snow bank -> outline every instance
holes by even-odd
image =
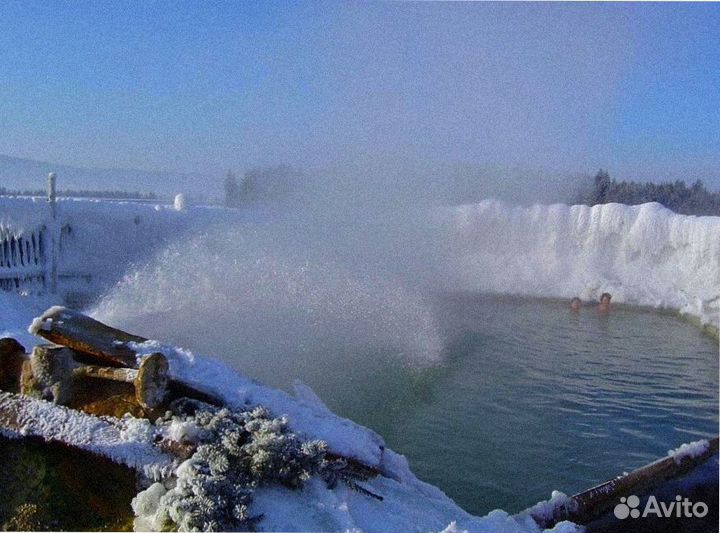
[[[720,218],[678,215],[656,203],[633,206],[610,204],[594,206],[538,205],[530,207],[513,206],[496,200],[488,200],[481,203],[438,209],[431,216],[441,230],[441,244],[434,258],[441,262],[441,272],[452,289],[568,298],[577,295],[584,299],[597,299],[602,292],[611,292],[615,302],[674,309],[699,318],[704,324],[719,325],[720,307]],[[176,242],[175,252],[183,253],[182,244],[191,231],[196,235],[206,228],[267,219],[268,213],[195,206],[156,205],[136,202],[59,199],[57,203],[58,227],[62,227],[60,238],[60,274],[90,273],[101,290],[121,277],[133,263],[145,263],[149,255],[171,242]],[[44,198],[4,198],[0,199],[0,234],[17,235],[34,231],[49,220],[49,206]],[[187,245],[186,254],[212,253]],[[204,257],[192,257],[201,265]]]
[[[496,510],[483,517],[470,515],[441,493],[435,497],[420,494],[412,487],[385,477],[379,477],[362,483],[370,490],[385,497],[383,501],[374,500],[341,485],[330,491],[321,480],[311,479],[302,491],[293,491],[278,487],[264,487],[256,490],[252,511],[265,514],[260,526],[263,531],[303,531],[312,532],[335,531],[362,531],[378,533],[403,531],[408,533],[438,531],[458,533],[462,531],[489,533],[537,532],[542,531],[529,516],[510,515],[502,510]],[[548,531],[569,533],[582,531],[579,527],[569,522],[561,522]]]
[[[594,206],[538,205],[531,207],[512,206],[499,201],[490,200],[475,204],[442,209],[435,215],[445,234],[446,268],[453,289],[554,297],[596,299],[605,291],[612,293],[614,302],[674,309],[700,318],[703,323],[717,326],[720,313],[720,217],[702,217],[678,215],[656,203],[634,206],[607,204]]]

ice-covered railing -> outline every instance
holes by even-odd
[[[16,231],[0,224],[0,289],[7,290],[16,290],[29,283],[45,285],[46,264],[45,249],[46,227],[42,226],[33,228],[28,231]]]
[[[57,290],[59,259],[63,245],[71,231],[71,225],[59,219],[56,201],[56,175],[52,172],[48,177],[48,193],[46,202],[41,198],[5,198],[0,201],[0,289],[32,291],[49,289],[54,294]]]
[[[54,208],[54,175],[50,175],[49,180],[51,192],[47,197],[53,204],[40,198],[0,198],[0,290],[26,290],[31,287],[45,289],[49,283],[48,258],[48,247],[50,240],[48,226],[53,226],[52,221],[55,214]]]

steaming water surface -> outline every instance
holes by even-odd
[[[717,432],[718,343],[676,316],[630,308],[617,308],[607,317],[588,306],[575,315],[564,302],[456,294],[437,297],[431,307],[439,334],[446,344],[433,366],[407,352],[417,348],[384,333],[373,339],[367,323],[348,337],[348,325],[337,316],[337,328],[323,327],[313,336],[311,323],[300,323],[294,334],[287,325],[303,315],[294,310],[280,320],[277,315],[260,317],[256,330],[250,332],[246,314],[240,313],[235,331],[229,321],[205,335],[185,319],[185,338],[175,337],[181,330],[153,331],[149,324],[172,324],[171,315],[145,322],[145,333],[189,346],[200,352],[219,356],[242,372],[268,384],[290,390],[296,378],[310,385],[333,410],[377,430],[394,450],[406,455],[414,472],[423,480],[438,486],[470,512],[483,514],[497,507],[516,512],[548,496],[555,489],[571,494],[657,459],[684,442],[712,436]],[[382,320],[382,311],[369,322]],[[364,342],[358,333],[369,335]],[[413,298],[405,303],[419,305]]]
[[[290,391],[296,378],[310,385],[332,410],[377,430],[392,448],[407,456],[416,475],[438,486],[470,512],[484,514],[496,507],[515,512],[548,497],[554,489],[572,494],[651,461],[684,443],[717,433],[718,345],[696,328],[672,315],[620,307],[606,317],[589,307],[571,314],[567,303],[461,294],[428,296],[427,288],[379,261],[349,260],[363,246],[346,244],[342,254],[322,240],[258,230],[239,232],[232,229],[174,243],[143,267],[130,273],[92,312],[99,319],[134,332],[226,360],[245,375]],[[414,261],[406,255],[394,263],[406,267]]]
[[[608,316],[600,316],[594,308],[585,308],[578,314],[571,313],[563,302],[458,295],[443,298],[440,308],[448,334],[455,339],[447,348],[443,364],[419,387],[410,387],[419,380],[377,373],[385,383],[386,396],[373,384],[374,404],[355,404],[353,397],[366,397],[362,390],[324,390],[321,383],[315,384],[324,398],[345,414],[372,426],[385,437],[390,447],[406,455],[416,475],[439,486],[469,512],[484,513],[498,507],[515,512],[548,496],[554,488],[571,494],[659,458],[682,443],[712,436],[717,432],[718,343],[674,316],[635,309],[616,309]],[[408,387],[403,403],[396,389]]]
[[[470,512],[484,514],[497,507],[516,512],[548,496],[555,488],[571,494],[650,462],[685,442],[713,436],[717,429],[718,351],[716,342],[673,315],[628,308],[617,308],[608,316],[600,316],[594,307],[584,308],[578,315],[570,312],[565,302],[467,295],[442,296],[435,308],[448,343],[439,366],[414,368],[390,349],[351,353],[352,349],[339,343],[334,351],[326,338],[323,353],[301,349],[288,353],[282,364],[237,367],[270,383],[290,389],[291,380],[299,378],[313,387],[332,409],[378,431],[393,449],[408,456],[412,469],[420,478],[438,486]]]

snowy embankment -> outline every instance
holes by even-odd
[[[474,204],[442,209],[436,215],[445,232],[446,270],[451,288],[457,289],[536,296],[569,298],[575,296],[588,300],[597,300],[602,292],[611,292],[614,302],[678,310],[717,328],[720,311],[720,217],[702,217],[679,215],[656,203],[634,206],[607,204],[594,206],[540,205],[520,207],[492,200]]]
[[[530,207],[514,206],[497,200],[487,200],[476,204],[437,209],[431,216],[443,231],[436,257],[429,259],[441,261],[441,272],[451,289],[565,298],[575,296],[592,301],[605,291],[612,293],[614,302],[677,310],[716,327],[720,316],[720,217],[701,217],[678,215],[656,203],[634,206],[607,204],[595,206],[537,205]],[[182,236],[191,232],[195,235],[212,226],[269,220],[268,213],[193,206],[179,211],[170,206],[125,202],[61,199],[57,203],[57,223],[66,228],[60,234],[60,274],[93,273],[95,288],[104,289],[128,271],[128,265],[146,260],[168,242],[182,242]],[[48,203],[42,198],[4,198],[0,199],[0,235],[28,233],[50,220]]]

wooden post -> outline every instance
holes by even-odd
[[[58,272],[58,241],[59,237],[56,219],[57,214],[56,209],[56,174],[52,171],[48,176],[48,203],[50,204],[51,218],[52,221],[50,225],[51,229],[50,234],[51,243],[50,250],[50,290],[51,294],[56,294],[57,290]]]

